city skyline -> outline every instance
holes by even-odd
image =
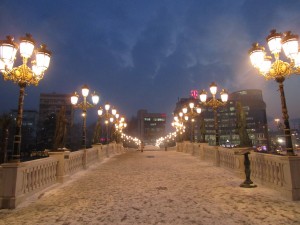
[[[25,2],[3,0],[0,4],[1,41],[8,35],[12,35],[16,39],[30,32],[38,44],[45,43],[53,53],[49,68],[44,78],[37,87],[27,87],[24,105],[24,109],[38,109],[40,93],[71,93],[80,89],[83,84],[87,84],[92,91],[97,91],[100,95],[100,106],[108,101],[129,119],[140,109],[146,109],[152,112],[166,112],[169,118],[179,97],[188,97],[192,89],[208,89],[211,82],[215,81],[219,88],[226,88],[230,93],[245,89],[262,89],[268,116],[281,118],[281,108],[278,87],[275,81],[265,81],[250,64],[248,52],[253,42],[258,42],[267,49],[266,37],[274,27],[280,32],[290,30],[296,34],[300,34],[300,1],[279,1],[220,1],[216,2],[206,1],[91,1],[87,2],[77,1],[38,1],[34,0]],[[300,82],[299,77],[293,76],[285,81],[285,91],[290,118],[297,118],[300,114],[297,98],[300,94],[299,86]],[[0,85],[2,97],[0,103],[2,113],[17,108],[18,94],[18,86],[10,81],[1,80]],[[88,114],[96,119],[96,109]]]

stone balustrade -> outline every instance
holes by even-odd
[[[49,152],[49,157],[41,159],[17,163],[6,163],[0,165],[0,208],[15,208],[27,198],[32,195],[55,184],[64,182],[68,180],[72,174],[82,170],[87,169],[89,165],[99,162],[107,157],[124,152],[122,145],[114,143],[111,144],[102,146],[103,145],[95,145],[91,148],[77,151],[76,152],[64,151]]]
[[[282,195],[291,200],[300,200],[300,156],[289,156],[266,154],[251,151],[249,155],[251,166],[251,179],[254,183],[266,186],[270,188],[278,190]],[[177,144],[177,151],[191,154],[215,165],[229,170],[242,179],[245,179],[244,166],[244,155],[235,154],[245,149],[239,148],[226,148],[219,146],[210,146],[206,143],[199,143],[181,142]]]

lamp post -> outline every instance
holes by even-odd
[[[216,98],[217,89],[217,85],[213,82],[210,86],[210,91],[212,95],[212,97],[211,99],[207,101],[207,93],[204,89],[201,93],[200,96],[200,100],[204,105],[212,108],[214,113],[214,124],[216,139],[216,145],[219,146],[219,131],[217,113],[217,109],[222,106],[225,106],[228,100],[228,94],[226,90],[224,89],[222,89],[221,93],[220,91],[221,101],[220,100]]]
[[[51,52],[47,49],[45,44],[41,44],[40,48],[35,48],[35,42],[30,34],[26,34],[26,36],[20,38],[20,45],[14,42],[14,38],[8,35],[6,40],[0,40],[0,70],[3,76],[4,80],[10,80],[18,84],[20,89],[19,91],[18,110],[16,122],[16,128],[13,143],[13,149],[12,162],[20,162],[21,142],[21,132],[23,112],[23,108],[25,91],[25,87],[33,84],[33,85],[37,86],[39,82],[43,77],[45,72],[49,66],[51,56]],[[13,68],[16,56],[16,53],[19,48],[22,59],[22,64],[19,66]],[[27,65],[29,60],[32,56],[33,52],[35,52],[35,60],[31,61],[31,68]]]
[[[104,124],[105,122],[106,128],[106,136],[107,144],[109,143],[108,138],[109,140],[109,128],[108,130],[109,123],[114,123],[115,125],[119,123],[119,121],[124,122],[124,117],[121,117],[120,119],[120,114],[118,114],[116,109],[114,108],[111,109],[111,105],[108,103],[107,102],[104,106],[105,112],[104,114],[104,110],[100,107],[98,111],[98,116],[100,117],[104,117],[105,119]],[[111,111],[108,110],[112,109],[111,110]]]
[[[92,104],[87,101],[87,97],[89,94],[89,89],[87,85],[83,85],[81,91],[83,99],[83,101],[78,103],[79,97],[79,96],[76,91],[71,97],[71,101],[72,105],[74,105],[75,108],[80,108],[82,111],[82,116],[83,120],[82,127],[82,146],[85,150],[86,148],[86,123],[87,109],[90,108],[91,108],[98,104],[99,100],[99,96],[94,92],[92,95]]]
[[[192,139],[191,137],[191,142],[194,142],[195,134],[194,136],[194,131],[195,117],[199,115],[200,115],[201,111],[202,111],[200,107],[201,106],[195,105],[195,103],[194,102],[190,102],[188,105],[188,107],[183,107],[182,110],[183,115],[184,113],[184,118],[186,122],[190,120],[191,126],[191,133]]]
[[[287,155],[295,155],[293,150],[291,134],[289,122],[289,117],[286,102],[283,82],[284,84],[285,79],[294,74],[300,74],[300,53],[298,49],[298,35],[293,35],[290,31],[283,33],[278,33],[275,29],[266,37],[271,54],[273,54],[274,61],[272,64],[272,57],[266,55],[265,48],[261,46],[260,47],[258,43],[254,43],[252,47],[249,51],[249,54],[252,65],[258,70],[259,74],[263,76],[267,80],[275,80],[278,84],[280,93],[282,110],[282,114],[284,125],[284,132],[286,141],[286,145]],[[289,62],[283,61],[280,58],[280,53],[282,52],[282,48]]]

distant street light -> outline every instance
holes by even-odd
[[[18,110],[16,124],[16,128],[14,137],[13,150],[12,162],[20,162],[21,142],[21,132],[23,112],[23,107],[25,91],[25,87],[33,84],[37,86],[39,82],[43,77],[45,72],[48,68],[50,63],[51,53],[50,51],[46,49],[46,45],[41,45],[41,47],[36,49],[34,40],[30,34],[26,34],[26,36],[20,38],[20,45],[14,42],[13,43],[14,38],[8,35],[6,40],[0,40],[0,70],[3,76],[4,80],[10,80],[19,85],[20,89],[19,93]],[[19,48],[22,59],[22,65],[17,67],[13,67],[16,57],[16,53]],[[27,64],[28,63],[28,59],[32,57],[33,52],[35,52],[35,60],[32,60],[31,63],[32,68],[29,68]]]
[[[79,96],[76,91],[71,97],[71,102],[74,106],[76,108],[80,108],[82,111],[83,124],[82,127],[82,146],[85,150],[86,148],[86,123],[87,109],[90,108],[91,108],[98,104],[99,100],[99,96],[94,92],[92,95],[92,104],[87,101],[87,97],[89,94],[89,89],[87,85],[83,85],[81,92],[83,97],[83,101],[78,103],[79,97]]]
[[[265,48],[261,46],[260,47],[258,43],[254,43],[252,47],[249,51],[250,59],[252,64],[258,71],[260,75],[261,75],[267,80],[273,79],[278,83],[280,92],[282,109],[283,118],[284,124],[284,129],[286,144],[287,155],[295,155],[293,149],[290,127],[289,122],[289,118],[284,91],[284,86],[283,84],[284,80],[293,74],[300,74],[300,53],[298,49],[298,35],[293,35],[290,31],[283,33],[279,33],[275,30],[271,30],[270,35],[265,39],[267,40],[270,52],[273,54],[275,62],[271,63],[272,57],[266,55]],[[282,61],[279,57],[282,50],[282,48],[289,62]]]
[[[188,105],[188,107],[184,107],[182,108],[182,112],[184,116],[184,118],[186,122],[189,121],[191,122],[191,142],[194,142],[195,138],[194,131],[195,121],[195,117],[201,114],[201,109],[199,105],[195,105],[195,103],[194,102],[190,102]]]
[[[125,123],[125,119],[122,115],[120,118],[120,114],[118,114],[116,109],[114,108],[111,109],[111,105],[108,103],[107,103],[104,105],[105,113],[101,106],[98,111],[98,113],[99,118],[100,118],[104,117],[105,119],[104,124],[105,122],[106,128],[106,135],[107,143],[109,143],[109,128],[108,130],[109,123],[113,123],[117,132],[122,132],[122,128],[123,129],[128,125]],[[108,110],[112,109],[111,110],[111,111]],[[119,138],[115,138],[117,139]],[[119,140],[115,140],[117,141]]]
[[[222,107],[220,106],[225,106],[228,100],[228,93],[223,88],[221,92],[220,91],[221,101],[216,98],[217,89],[217,85],[213,82],[210,86],[210,91],[212,95],[212,98],[207,101],[207,93],[204,89],[201,93],[200,96],[200,101],[205,105],[212,108],[214,113],[214,123],[216,139],[216,145],[219,146],[219,131],[217,113],[217,108]]]

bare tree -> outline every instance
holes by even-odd
[[[240,102],[237,102],[236,105],[237,126],[238,134],[239,132],[240,142],[240,146],[243,147],[251,147],[252,145],[251,141],[248,135],[246,128],[247,128],[246,117],[245,113]]]
[[[8,159],[7,158],[7,148],[9,133],[9,127],[12,121],[11,117],[7,114],[3,114],[0,118],[0,124],[2,132],[1,135],[1,140],[0,157],[0,163],[6,163]]]

